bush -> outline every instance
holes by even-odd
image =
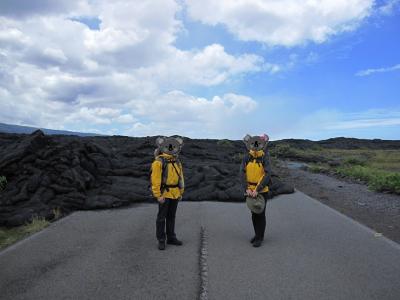
[[[370,181],[370,185],[372,189],[378,191],[383,192],[385,191],[400,194],[400,174],[398,173],[392,173],[390,174],[381,174],[377,176],[376,176]]]
[[[277,145],[271,149],[271,155],[278,157],[286,158],[296,156],[298,155],[297,151],[289,145],[287,144],[279,144]]]
[[[369,187],[373,190],[381,192],[389,192],[393,193],[400,194],[400,173],[384,171],[369,167],[362,166],[356,165],[357,166],[346,167],[342,167],[337,169],[337,173],[342,175],[361,180],[367,183]]]
[[[359,157],[350,157],[344,160],[344,164],[350,165],[354,165],[365,166],[367,161],[365,158]]]
[[[219,140],[217,141],[217,145],[224,146],[233,147],[233,146],[232,142],[226,139],[222,139],[224,140]]]
[[[0,176],[0,191],[4,190],[7,184],[7,180],[5,176]]]
[[[329,173],[329,168],[325,166],[317,164],[312,164],[306,169],[309,171],[313,173]]]

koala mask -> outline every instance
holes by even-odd
[[[267,146],[269,139],[268,135],[264,134],[263,136],[251,136],[247,134],[244,138],[243,140],[246,146],[249,151],[251,150],[256,151],[265,150],[265,149]]]
[[[179,154],[182,148],[183,144],[183,139],[179,137],[158,137],[156,140],[157,152],[171,155],[176,156]]]

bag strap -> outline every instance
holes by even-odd
[[[175,171],[179,178],[180,179],[181,178],[181,174],[180,173],[177,169],[175,165],[175,163],[175,162],[180,163],[178,162],[180,161],[177,161],[173,162],[168,162],[173,164],[172,165]]]

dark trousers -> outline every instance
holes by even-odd
[[[159,204],[159,209],[156,222],[156,236],[159,241],[165,241],[166,237],[169,240],[176,238],[175,229],[175,219],[177,207],[179,201],[175,199],[169,199],[167,198],[163,204]]]
[[[266,226],[266,221],[265,208],[262,213],[258,214],[256,214],[252,212],[252,218],[253,226],[255,234],[256,239],[263,239],[264,237],[265,230]]]
[[[266,217],[265,213],[267,204],[267,201],[270,197],[268,193],[263,193],[263,197],[265,198],[266,204],[264,210],[260,214],[256,214],[252,212],[252,221],[255,234],[255,237],[258,239],[263,239],[266,227]]]

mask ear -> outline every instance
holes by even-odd
[[[183,144],[183,139],[179,137],[176,138],[176,139],[180,145],[181,147]]]
[[[251,137],[248,133],[243,139],[244,143],[246,143],[247,144]]]
[[[156,140],[156,146],[158,147],[162,146],[161,145],[165,140],[165,138],[163,137],[158,137]]]
[[[264,149],[267,147],[269,140],[269,136],[267,134],[263,134],[263,136],[262,137],[265,142]]]

